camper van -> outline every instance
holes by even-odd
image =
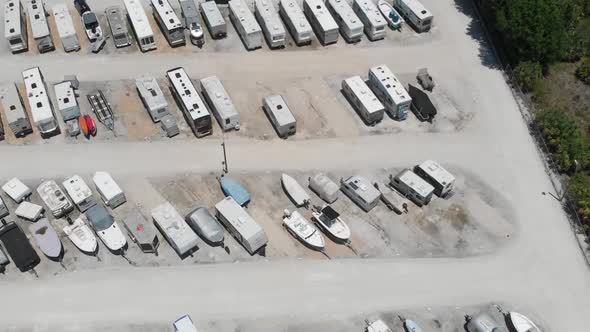
[[[227,34],[227,28],[225,20],[218,7],[216,1],[206,1],[201,3],[201,9],[204,20],[209,30],[210,34],[213,39],[224,38]]]
[[[277,48],[285,46],[286,38],[286,31],[282,23],[279,15],[271,0],[255,0],[255,15],[259,22],[270,48]]]
[[[160,88],[156,79],[150,76],[144,76],[136,79],[136,87],[141,99],[153,122],[160,122],[161,119],[168,114],[168,104],[161,89]]]
[[[65,122],[72,120],[77,120],[80,115],[80,108],[77,101],[71,81],[65,81],[54,85],[54,89],[58,105],[58,109],[61,114],[64,121]]]
[[[264,247],[268,241],[266,234],[259,224],[230,196],[228,196],[215,205],[216,215],[218,219],[226,228],[231,235],[240,243],[241,243],[248,252],[253,255]]]
[[[280,0],[279,5],[279,14],[283,19],[295,42],[299,46],[310,44],[312,41],[312,28],[296,0]]]
[[[75,175],[65,180],[62,184],[65,189],[67,193],[74,203],[82,213],[98,203],[95,201],[92,191],[82,178],[77,175]]]
[[[99,171],[94,174],[93,179],[94,184],[102,199],[106,205],[113,209],[125,203],[126,201],[126,197],[124,193],[117,183],[113,179],[109,173]]]
[[[240,117],[230,97],[217,76],[211,76],[200,80],[201,90],[203,95],[211,110],[215,116],[222,130],[227,131],[232,129],[239,130],[240,126]]]
[[[262,47],[262,31],[253,14],[244,0],[229,0],[229,6],[230,14],[229,16],[233,23],[244,44],[248,50],[252,50]]]
[[[288,136],[295,135],[296,131],[296,120],[291,112],[282,96],[278,95],[271,95],[263,99],[263,109],[270,120],[279,137],[283,138],[287,138]]]
[[[362,209],[366,212],[368,212],[374,208],[378,203],[381,197],[381,193],[365,178],[357,175],[341,180],[341,191],[345,194]]]
[[[4,110],[9,127],[17,138],[25,136],[33,132],[33,130],[27,113],[24,108],[20,94],[19,94],[15,84],[6,84],[0,88],[0,102]]]
[[[11,199],[17,203],[21,202],[28,198],[32,193],[30,189],[23,183],[17,178],[13,178],[3,185],[2,189]]]
[[[378,123],[383,119],[384,111],[384,107],[360,76],[354,76],[342,81],[342,91],[345,96],[353,106],[366,124],[373,125]]]
[[[53,14],[56,24],[60,39],[65,52],[77,51],[80,50],[80,45],[73,22],[67,7],[65,3],[61,3],[53,6]]]
[[[337,42],[339,34],[339,29],[338,25],[327,9],[323,1],[321,0],[303,0],[303,10],[318,38],[323,45],[333,44]]]
[[[127,15],[132,27],[139,46],[142,51],[145,52],[156,49],[156,43],[155,45],[154,35],[144,9],[140,0],[124,0],[124,4],[127,12]]]
[[[441,165],[436,162],[432,160],[427,160],[422,163],[414,167],[414,171],[417,175],[421,177],[429,183],[434,187],[434,193],[440,197],[444,197],[448,195],[453,189],[455,181],[455,177],[445,169]]]
[[[394,120],[405,120],[406,118],[412,102],[411,98],[401,82],[400,82],[386,65],[380,65],[371,68],[369,71],[369,85],[375,94],[383,104],[386,110]]]
[[[409,169],[407,169],[394,176],[390,175],[390,185],[415,203],[420,207],[429,203],[432,197],[434,191],[434,187],[421,178]]]
[[[27,9],[31,26],[32,35],[37,45],[39,52],[43,53],[55,50],[51,35],[47,21],[46,16],[46,12],[42,0],[28,0]]]
[[[26,70],[22,73],[30,108],[34,123],[43,136],[48,136],[59,131],[58,123],[52,108],[48,94],[44,78],[38,67],[34,67]]]
[[[42,183],[38,186],[37,191],[39,195],[45,204],[49,209],[55,218],[59,218],[74,210],[74,206],[69,199],[54,180],[50,180]]]
[[[188,76],[184,69],[179,67],[172,69],[167,72],[167,76],[170,82],[172,93],[182,112],[188,124],[191,128],[196,137],[200,138],[212,134],[212,127],[211,116],[199,95],[191,80]]]
[[[20,0],[6,0],[4,13],[5,25],[5,29],[4,31],[5,37],[8,42],[10,49],[13,53],[28,51],[28,39],[26,14]]]
[[[409,22],[415,28],[417,32],[426,32],[430,30],[433,22],[433,17],[432,13],[428,10],[417,0],[394,0],[393,3],[395,7],[399,10],[400,14],[406,17],[406,22]]]
[[[178,17],[167,0],[150,0],[153,8],[153,14],[156,21],[166,39],[171,47],[182,46],[186,44],[185,38],[184,29]]]
[[[338,24],[340,33],[347,42],[354,43],[361,40],[363,32],[363,24],[346,0],[327,0],[326,3],[328,9]]]
[[[168,202],[166,202],[158,206],[152,210],[152,214],[153,222],[181,258],[185,257],[198,250],[198,237],[188,225],[174,207]]]
[[[105,12],[111,31],[114,42],[116,48],[120,48],[130,46],[131,42],[129,36],[128,28],[125,20],[123,11],[121,7],[117,6],[112,6],[107,8],[106,8]]]
[[[385,19],[375,4],[372,0],[353,0],[353,9],[358,16],[364,24],[364,30],[369,40],[374,41],[382,39],[385,37],[387,23]]]

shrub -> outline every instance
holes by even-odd
[[[585,83],[590,85],[590,58],[586,58],[579,64],[576,70],[576,77],[581,81]]]
[[[542,77],[542,68],[540,64],[536,62],[524,61],[517,65],[514,71],[515,76],[522,89],[526,92],[532,91],[536,84]]]
[[[578,213],[586,225],[590,225],[590,177],[586,174],[582,173],[578,173],[570,179],[570,184],[569,191],[578,209]]]

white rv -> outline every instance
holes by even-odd
[[[271,0],[255,0],[255,14],[263,31],[270,48],[284,47],[286,40],[286,32],[279,15]]]
[[[23,183],[17,178],[13,178],[6,183],[2,186],[2,190],[12,199],[17,203],[20,203],[32,194],[31,190]]]
[[[33,130],[27,113],[24,108],[20,94],[19,94],[15,84],[8,84],[0,87],[0,101],[4,110],[5,116],[10,128],[16,137],[23,137],[33,132]]]
[[[312,43],[312,28],[296,0],[280,0],[279,5],[279,12],[282,17],[296,44],[299,46]]]
[[[26,14],[20,0],[6,0],[4,14],[5,24],[4,29],[4,34],[10,48],[13,53],[27,51],[28,49],[28,39]]]
[[[453,189],[455,181],[455,177],[445,169],[441,165],[436,162],[432,160],[427,160],[422,163],[418,165],[414,168],[414,172],[425,180],[433,186],[435,190],[434,191],[435,194],[440,197],[444,197],[448,195]]]
[[[94,173],[93,180],[96,188],[105,204],[107,205],[112,209],[113,209],[125,203],[126,201],[126,197],[124,193],[117,183],[116,183],[108,172],[98,172]]]
[[[211,77],[204,78],[200,80],[201,90],[204,97],[223,131],[227,131],[232,129],[239,130],[240,124],[240,117],[230,97],[217,76],[209,76]]]
[[[338,25],[327,9],[323,1],[321,0],[303,0],[303,10],[320,41],[324,45],[332,44],[337,42],[339,34],[339,29]]]
[[[434,187],[421,178],[409,169],[407,169],[394,176],[390,175],[390,185],[415,203],[420,207],[429,203],[432,197],[434,191]]]
[[[153,14],[156,20],[156,21],[171,47],[181,46],[186,44],[184,29],[178,17],[167,0],[150,0],[153,8]]]
[[[43,136],[47,136],[58,131],[59,127],[51,105],[43,75],[38,67],[34,67],[26,70],[22,73],[33,121]]]
[[[60,39],[65,52],[77,51],[80,50],[80,45],[73,22],[67,7],[65,3],[61,3],[53,6],[53,14],[56,24]]]
[[[77,101],[71,81],[65,81],[54,85],[54,88],[58,106],[58,110],[59,110],[63,118],[64,122],[72,120],[77,120],[81,114],[79,105]]]
[[[106,8],[105,12],[107,19],[108,23],[110,27],[114,42],[116,48],[120,48],[130,46],[131,42],[129,36],[128,28],[125,20],[123,11],[121,7],[117,6],[113,6]]]
[[[140,49],[144,52],[151,50],[156,49],[153,30],[152,30],[144,9],[140,0],[124,0],[124,4],[126,9],[128,18],[130,22],[138,42]]]
[[[167,76],[171,84],[173,94],[186,120],[196,137],[200,138],[212,134],[212,127],[211,116],[199,95],[191,80],[183,68],[173,68],[167,72]]]
[[[360,76],[353,76],[342,81],[342,91],[366,124],[373,125],[379,122],[383,119],[384,111],[384,107]]]
[[[385,38],[387,22],[375,4],[372,0],[353,0],[353,8],[355,12],[360,18],[364,25],[364,30],[369,40],[374,41]]]
[[[412,101],[410,96],[402,84],[386,65],[380,65],[371,68],[369,71],[369,84],[375,94],[380,100],[391,117],[397,120],[406,120]]]
[[[97,204],[96,200],[95,200],[91,189],[80,176],[75,175],[70,178],[66,179],[62,184],[65,189],[67,193],[74,203],[82,213],[89,209],[91,207]]]
[[[55,181],[50,180],[42,183],[38,186],[37,191],[39,195],[45,204],[49,209],[55,218],[59,218],[63,216],[72,211],[74,207],[68,198]]]
[[[213,39],[222,38],[227,35],[227,28],[225,20],[218,7],[216,1],[206,1],[201,3],[201,9],[204,20],[209,30],[210,34]]]
[[[221,223],[225,226],[228,231],[237,241],[241,243],[248,252],[253,255],[267,244],[268,240],[266,234],[259,224],[230,196],[229,196],[224,199],[215,205],[216,216]]]
[[[394,0],[393,3],[395,7],[399,10],[402,15],[406,17],[406,21],[409,21],[411,25],[413,25],[418,32],[426,32],[430,30],[433,22],[433,17],[432,13],[428,10],[417,0]]]
[[[327,0],[326,3],[328,9],[338,24],[340,33],[347,42],[352,43],[360,41],[363,33],[363,24],[346,0]]]
[[[381,193],[365,178],[360,176],[352,176],[344,180],[341,180],[341,191],[345,193],[348,197],[366,212],[368,212],[374,208],[378,203],[381,197]]]
[[[161,89],[160,88],[156,79],[150,76],[144,76],[136,79],[136,86],[141,99],[153,122],[160,122],[161,119],[168,114],[168,104]]]
[[[28,0],[27,7],[30,22],[31,26],[32,35],[37,45],[39,52],[43,53],[55,50],[48,24],[46,18],[46,12],[42,0]]]
[[[198,249],[198,237],[172,205],[168,202],[166,202],[153,209],[151,213],[152,214],[153,222],[181,258],[185,257]]]
[[[262,47],[262,31],[253,14],[244,0],[230,0],[229,2],[230,18],[248,50],[253,50]]]
[[[281,95],[272,95],[263,99],[263,108],[280,138],[286,138],[291,135],[295,135],[296,131],[296,120]]]

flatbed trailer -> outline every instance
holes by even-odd
[[[96,90],[87,95],[88,100],[93,111],[99,121],[100,122],[111,131],[114,131],[114,117],[113,112],[110,105],[108,101],[101,90]]]

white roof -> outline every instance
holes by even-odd
[[[45,204],[53,211],[64,207],[70,205],[69,201],[62,190],[54,180],[49,180],[42,183],[37,187],[37,191],[39,195]]]
[[[3,191],[7,194],[12,198],[16,200],[25,196],[30,195],[31,191],[27,186],[18,179],[14,178],[10,180],[7,183],[2,186]]]
[[[423,170],[423,171],[434,179],[434,180],[443,185],[454,182],[455,181],[455,177],[445,169],[441,165],[436,162],[432,160],[427,160],[422,163],[418,167]]]
[[[124,192],[118,185],[113,179],[109,173],[100,171],[95,173],[93,177],[93,181],[98,190],[99,190],[107,201]]]
[[[182,28],[182,24],[181,24],[180,20],[172,8],[168,0],[151,0],[152,5],[160,18],[161,18],[167,30],[170,31],[175,29]]]
[[[255,6],[257,11],[262,19],[265,23],[265,25],[270,32],[276,34],[285,34],[286,32],[283,26],[280,18],[278,13],[271,0],[255,0]]]
[[[310,25],[301,8],[295,0],[281,0],[280,3],[285,13],[290,19],[293,25],[299,34],[311,32],[312,29]]]
[[[5,4],[4,16],[5,24],[5,31],[4,29],[5,38],[20,37],[21,35],[21,7],[20,0],[7,0]]]
[[[246,241],[263,231],[260,225],[230,196],[229,196],[224,199],[215,205],[216,210],[226,218],[229,222],[240,234]]]
[[[138,39],[142,39],[148,37],[153,36],[153,32],[152,30],[145,12],[140,0],[124,0],[125,7],[133,26]]]
[[[219,114],[221,118],[225,119],[234,116],[239,115],[232,101],[227,92],[220,81],[217,76],[210,76],[200,80],[202,89],[206,92],[213,105],[215,109]]]
[[[46,20],[45,11],[41,0],[29,0],[27,4],[28,15],[31,26],[32,34],[34,39],[42,38],[50,35],[49,27]]]
[[[206,1],[201,3],[201,7],[204,13],[207,18],[207,20],[212,27],[220,26],[221,25],[225,25],[225,21],[215,1]]]
[[[174,322],[174,324],[175,332],[197,332],[197,330],[192,321],[190,317],[191,316],[185,315]]]
[[[281,95],[273,95],[265,98],[265,103],[269,109],[274,115],[279,125],[281,126],[297,122]]]
[[[23,72],[23,77],[31,111],[32,116],[35,123],[48,119],[53,118],[53,115],[44,82],[41,76],[41,73],[38,67],[33,67],[35,68],[28,69]]]
[[[366,330],[368,332],[392,332],[392,330],[381,320],[377,320],[369,325]]]
[[[403,85],[396,77],[386,65],[381,65],[370,68],[370,72],[379,80],[380,83],[385,89],[395,104],[397,105],[404,102],[411,102],[411,98],[406,90]]]
[[[375,4],[372,0],[354,0],[360,9],[365,15],[373,27],[385,26],[387,24],[384,18],[379,10]]]
[[[9,124],[17,121],[23,118],[27,118],[27,116],[24,109],[19,95],[16,88],[16,84],[6,84],[0,88],[0,101],[2,104],[7,121]]]
[[[369,113],[379,112],[384,110],[384,107],[367,85],[363,79],[359,76],[353,76],[345,80],[346,84],[361,102]]]
[[[187,27],[193,22],[199,22],[199,15],[198,10],[195,4],[195,0],[179,0],[179,3],[181,7],[182,15],[181,17],[183,17],[185,22],[185,27]]]
[[[425,197],[434,191],[434,187],[410,170],[405,170],[397,176],[397,178],[415,191],[422,196]]]
[[[108,22],[111,28],[111,30],[114,35],[127,34],[128,31],[125,18],[121,8],[117,6],[112,6],[107,8],[106,8],[105,12],[107,16]]]
[[[59,111],[60,110],[64,110],[78,105],[75,97],[73,88],[70,81],[65,81],[54,85],[54,88],[56,96]]]
[[[145,101],[148,106],[149,110],[156,110],[168,107],[168,104],[163,93],[159,86],[157,81],[154,77],[150,76],[144,76],[136,79],[136,86],[140,94]]]
[[[61,3],[53,6],[52,10],[55,19],[58,32],[60,37],[63,38],[72,36],[76,36],[76,32],[71,16],[65,3]]]
[[[192,82],[183,68],[177,68],[167,72],[168,76],[179,96],[181,97],[182,101],[188,110],[192,120],[195,120],[203,117],[210,116],[210,115],[199,95]]]
[[[92,196],[92,191],[80,176],[75,175],[68,179],[67,179],[62,183],[67,193],[72,199],[75,204],[78,204],[83,201]]]
[[[433,16],[423,5],[422,3],[417,0],[397,0],[403,2],[419,19],[423,20]]]
[[[157,223],[159,227],[166,235],[169,240],[173,242],[180,252],[181,254],[197,245],[197,236],[184,220],[174,207],[168,202],[166,202],[153,209],[151,213],[155,223]]]
[[[374,187],[366,178],[356,175],[355,175],[345,179],[343,185],[349,188],[353,191],[357,193],[357,195],[361,197],[365,202],[370,203],[380,198],[381,194],[379,190]]]
[[[230,10],[244,28],[247,34],[252,33],[261,32],[261,28],[247,4],[242,0],[231,0],[228,2]]]
[[[304,0],[319,23],[323,31],[325,32],[333,30],[338,30],[338,26],[336,22],[327,9],[323,1],[321,0]]]
[[[342,19],[344,24],[351,30],[362,29],[364,25],[363,24],[355,13],[350,5],[347,1],[343,0],[328,0],[329,4],[335,12],[339,14]]]

